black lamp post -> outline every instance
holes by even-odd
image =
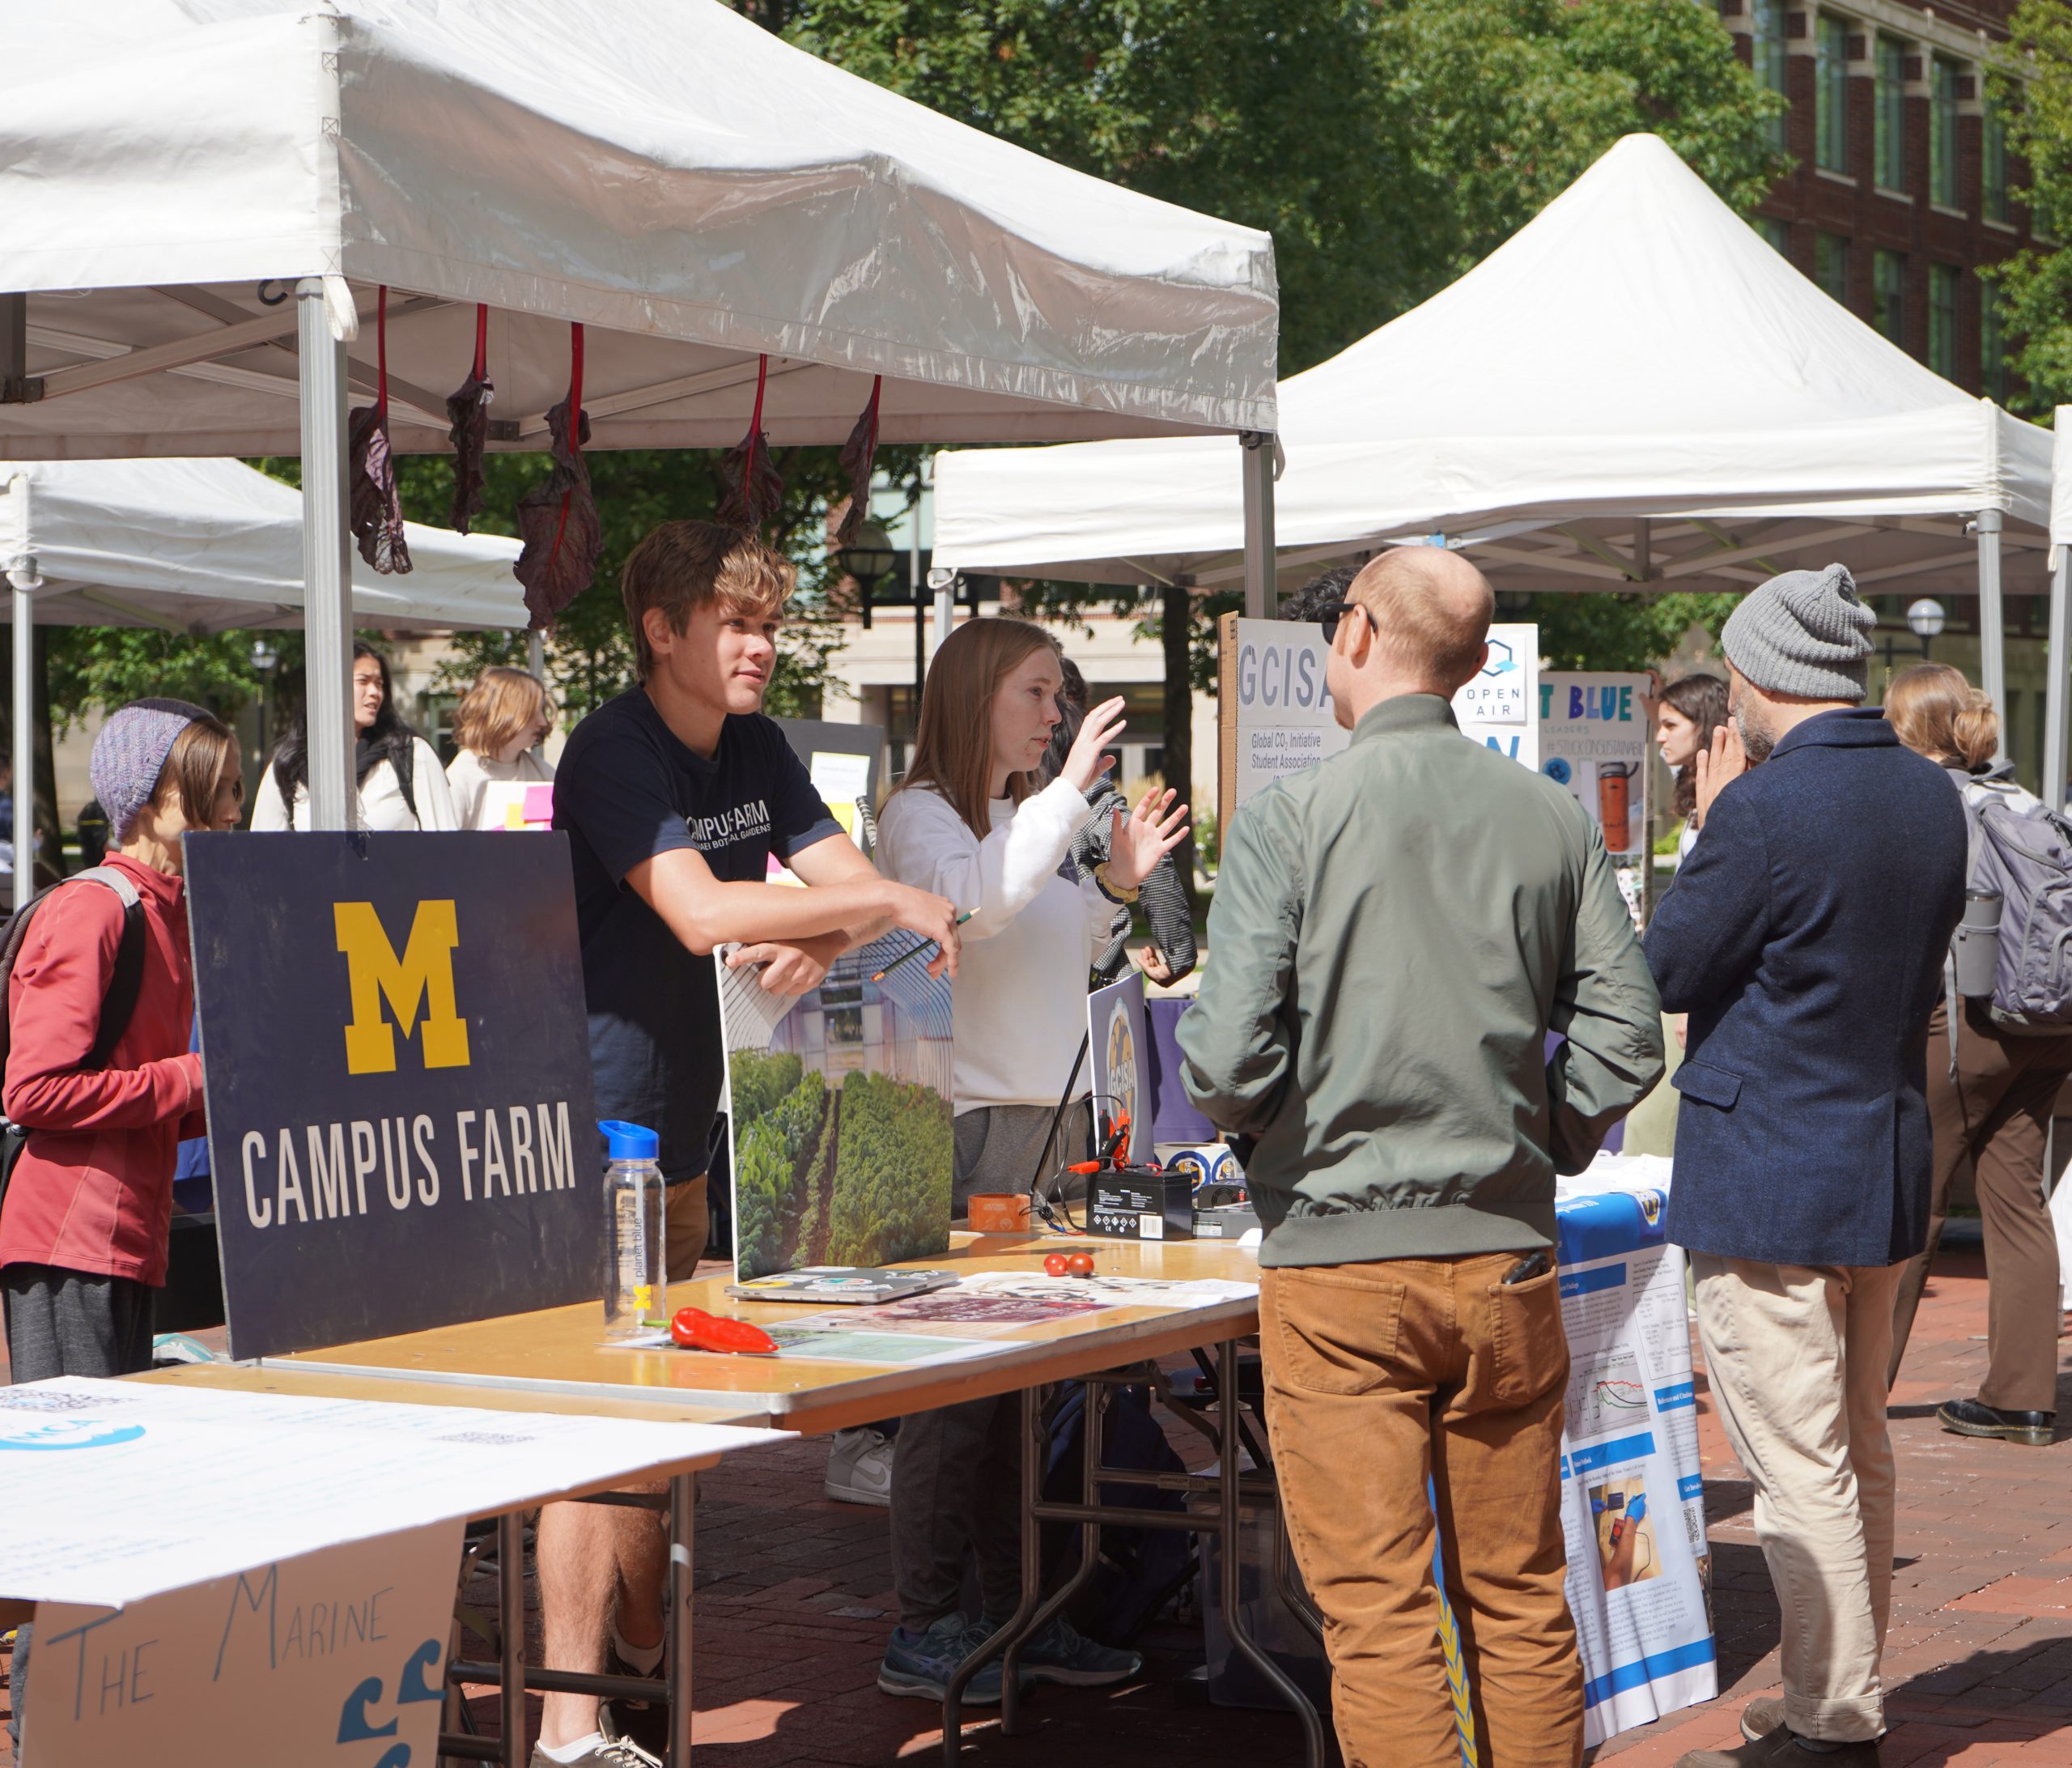
[[[835,556],[839,570],[860,584],[861,623],[865,630],[871,628],[873,583],[890,572],[898,555],[884,527],[875,521],[865,521],[853,542],[839,549]]]

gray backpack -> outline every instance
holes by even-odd
[[[1993,1025],[2006,1034],[2052,1035],[2072,1032],[2072,823],[2019,789],[2011,780],[2011,764],[2004,763],[1984,777],[1966,780],[1959,787],[1970,832],[1968,882],[1972,890],[1998,891],[2002,899],[1997,966],[1989,1009]]]

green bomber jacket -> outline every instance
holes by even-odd
[[[1178,1023],[1186,1092],[1216,1125],[1252,1141],[1245,1170],[1265,1234],[1263,1265],[1302,1266],[1535,1248],[1553,1241],[1555,1174],[1579,1171],[1663,1071],[1659,1000],[1598,830],[1565,788],[1462,736],[1448,703],[1433,695],[1383,700],[1359,720],[1348,750],[1255,795],[1231,821],[1217,877],[1200,995]],[[1547,1033],[1566,1035],[1550,1056]]]

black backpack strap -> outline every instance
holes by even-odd
[[[414,796],[414,766],[416,739],[410,737],[405,739],[400,748],[392,750],[390,759],[397,773],[402,794],[420,828],[424,826]]]
[[[96,1069],[104,1069],[130,1024],[139,997],[146,951],[144,913],[139,893],[128,878],[115,868],[99,867],[76,874],[70,882],[90,880],[113,890],[124,903],[124,924],[94,1043],[83,1065]]]

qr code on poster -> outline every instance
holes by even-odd
[[[31,1388],[0,1389],[0,1409],[53,1413],[104,1410],[113,1406],[132,1403],[129,1396],[113,1396],[100,1392],[87,1393],[37,1391]]]

